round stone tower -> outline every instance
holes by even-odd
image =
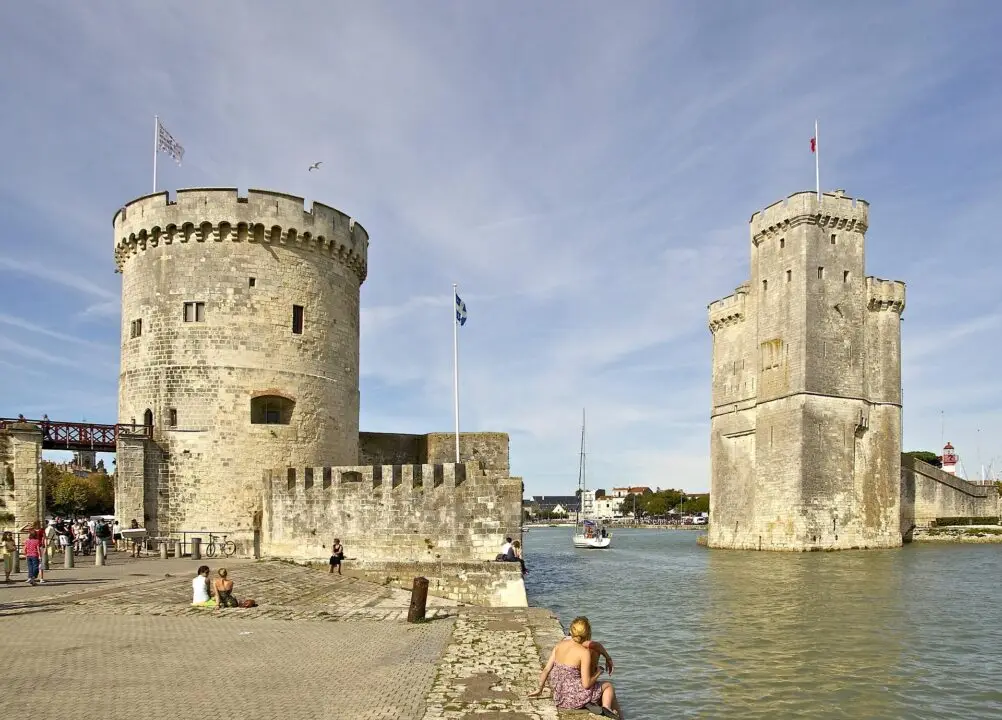
[[[363,227],[336,209],[316,203],[305,211],[303,198],[252,189],[242,198],[235,189],[179,189],[173,202],[166,191],[133,200],[113,216],[115,262],[123,277],[119,422],[151,425],[153,442],[143,458],[143,487],[123,488],[123,495],[135,497],[147,528],[162,535],[190,530],[224,532],[249,541],[261,498],[262,471],[272,467],[358,464],[360,286],[366,277],[368,237]],[[138,509],[116,508],[126,524]]]

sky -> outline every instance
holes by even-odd
[[[0,415],[116,422],[121,276],[114,273],[112,216],[121,205],[152,190],[154,114],[186,150],[181,167],[160,155],[158,190],[210,186],[275,189],[335,206],[360,221],[370,234],[369,275],[361,290],[361,428],[368,431],[421,433],[452,430],[452,283],[458,283],[470,319],[460,331],[461,429],[509,432],[512,474],[523,476],[527,495],[571,493],[576,486],[582,409],[587,408],[589,487],[642,485],[708,490],[711,337],[705,307],[748,278],[748,220],[753,212],[816,182],[809,141],[820,120],[821,185],[871,202],[866,273],[908,283],[903,337],[904,449],[932,449],[952,440],[969,476],[1002,464],[1000,250],[997,216],[1002,187],[997,121],[1002,114],[1002,5],[988,2],[571,2],[180,2],[40,1],[0,5],[0,133],[5,140],[0,185]]]

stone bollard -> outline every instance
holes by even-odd
[[[174,551],[175,558],[179,559],[183,557],[183,540],[175,540]]]
[[[421,621],[425,619],[426,608],[428,589],[428,580],[423,577],[414,578],[411,600],[407,618],[408,622],[412,623]]]
[[[105,551],[105,547],[104,543],[99,542],[96,546],[95,557],[95,566],[102,566],[106,565]]]
[[[191,560],[197,560],[201,559],[201,545],[202,537],[191,537],[190,542]]]
[[[160,559],[168,559],[168,546],[166,541],[160,541]]]
[[[40,556],[40,570],[44,572],[49,570],[49,558],[47,550],[43,550]]]
[[[21,573],[20,564],[21,557],[19,552],[16,548],[13,554],[14,559],[13,561],[14,571],[15,575]]]
[[[67,545],[64,549],[64,569],[72,569],[74,566],[74,560],[73,549],[71,545]]]

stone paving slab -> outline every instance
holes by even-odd
[[[86,618],[55,612],[0,618],[0,677],[4,678],[0,701],[0,717],[58,718],[65,715],[117,720],[153,717],[162,720],[188,720],[205,717],[239,720],[398,720],[423,717],[425,695],[435,673],[436,664],[451,633],[453,619],[411,625],[360,620],[352,623],[278,622],[264,618],[167,617],[153,616],[126,617],[97,613]]]

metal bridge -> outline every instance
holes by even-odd
[[[95,423],[52,421],[46,416],[41,420],[26,419],[21,415],[17,418],[0,418],[0,431],[6,431],[12,424],[27,423],[37,426],[42,432],[42,448],[48,450],[91,451],[110,453],[116,452],[117,439],[121,435],[139,436],[152,438],[152,425],[132,424],[99,424]]]

